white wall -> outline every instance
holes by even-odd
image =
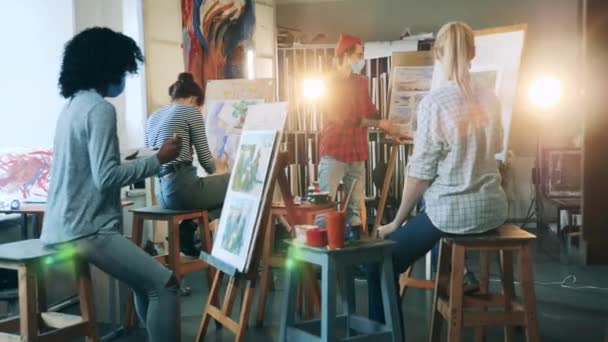
[[[91,0],[74,0],[75,33],[77,33],[87,28],[98,26],[108,27],[116,31],[124,33],[135,40],[139,47],[143,50],[143,32],[142,5],[141,0],[105,0],[101,1]],[[117,98],[108,99],[116,108],[118,116],[118,133],[121,149],[142,147],[144,138],[144,125],[147,114],[145,99],[145,70],[143,64],[138,74],[127,76],[125,92]]]
[[[53,141],[57,118],[64,104],[64,99],[60,96],[57,84],[64,45],[76,33],[93,26],[105,26],[124,33],[134,38],[139,45],[143,46],[143,37],[141,17],[141,0],[58,0],[54,1],[40,0],[12,0],[0,2],[0,27],[3,43],[6,48],[0,56],[0,91],[2,95],[2,105],[0,111],[0,147],[7,148],[25,147],[36,148],[51,148]],[[128,78],[125,94],[111,101],[116,107],[118,115],[118,129],[121,148],[138,147],[143,145],[143,125],[146,117],[144,72],[137,76]]]
[[[184,65],[182,48],[181,15],[180,1],[174,0],[170,1],[164,0],[144,0],[143,4],[144,22],[146,69],[147,105],[150,113],[169,102],[168,87],[175,82],[179,73],[184,71]]]
[[[0,109],[0,148],[20,147],[51,148],[56,120],[64,102],[60,96],[57,85],[64,43],[72,37],[74,27],[73,16],[73,0],[3,0],[0,6],[0,30],[2,37],[3,51],[0,55],[0,91],[2,102]]]
[[[255,3],[255,12],[256,18],[255,29],[253,39],[256,54],[255,69],[255,78],[275,78],[276,70],[276,8],[274,0],[257,0]]]

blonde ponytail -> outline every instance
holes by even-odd
[[[449,80],[454,80],[462,93],[466,98],[472,98],[473,92],[470,71],[470,63],[475,55],[474,34],[472,30],[466,23],[460,22],[451,22],[444,25],[438,32],[434,47],[435,57],[441,62],[445,76]]]

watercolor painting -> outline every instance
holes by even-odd
[[[273,153],[277,137],[277,131],[244,131],[239,146],[235,171],[231,173],[227,194],[216,235],[212,253],[237,267],[246,268],[251,245],[256,235],[258,220],[264,201],[264,190],[267,185],[266,176],[272,164]]]
[[[23,149],[0,149],[0,199],[9,200],[19,199],[17,200],[35,199],[44,200],[48,196],[48,192],[50,181],[50,177],[52,154],[51,150]]]
[[[226,221],[224,230],[222,236],[221,245],[224,250],[236,256],[240,255],[245,245],[245,234],[253,229],[252,225],[255,221],[255,217],[252,218],[251,213],[256,211],[257,200],[240,197],[234,197],[231,201],[224,219]]]
[[[399,124],[402,132],[407,135],[411,135],[414,129],[418,105],[430,90],[433,72],[433,67],[395,67],[392,80],[392,84],[389,107],[389,119]]]
[[[204,89],[208,80],[231,78],[244,78],[245,74],[246,49],[252,44],[255,22],[254,0],[181,0],[182,16],[182,28],[184,63],[186,70],[192,73],[196,82]]]
[[[249,195],[260,196],[262,192],[264,181],[267,175],[269,162],[272,154],[276,135],[273,131],[268,133],[247,134],[242,138],[238,155],[238,160],[232,174],[233,180],[231,187],[232,191],[249,194]]]
[[[214,158],[227,160],[229,170],[233,169],[238,145],[249,107],[264,102],[261,100],[212,100],[206,106],[206,131],[209,142],[210,148]]]
[[[278,150],[281,133],[285,123],[288,108],[287,103],[274,103],[251,105],[245,121],[236,156],[236,163],[231,175],[227,193],[219,223],[215,233],[212,255],[235,267],[240,271],[245,271],[249,266],[254,246],[257,239],[262,216],[262,210],[267,202],[271,200],[272,195],[269,190],[270,181],[268,175],[276,161],[276,154]],[[260,125],[264,125],[266,129],[261,129]],[[266,124],[271,119],[271,124]]]

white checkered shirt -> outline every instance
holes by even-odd
[[[428,94],[420,103],[417,114],[417,129],[414,135],[414,151],[409,163],[409,176],[432,181],[424,196],[427,214],[435,226],[446,233],[457,234],[480,233],[496,228],[505,222],[507,213],[507,203],[506,196],[501,186],[501,179],[495,155],[503,150],[503,136],[498,98],[491,91],[474,86],[474,99],[467,101],[460,92],[455,82],[449,82],[444,86]]]

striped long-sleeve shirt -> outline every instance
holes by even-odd
[[[173,103],[157,110],[150,116],[146,124],[145,131],[145,144],[147,148],[158,148],[167,140],[175,134],[182,138],[182,148],[177,159],[168,164],[182,162],[193,161],[193,147],[197,154],[198,161],[208,174],[213,174],[215,171],[215,167],[211,152],[207,141],[204,120],[201,112],[195,107],[177,103]]]

